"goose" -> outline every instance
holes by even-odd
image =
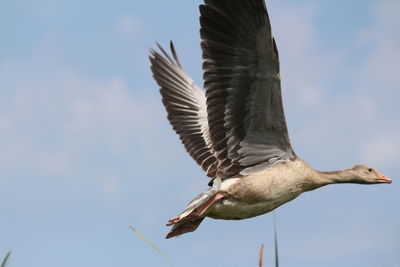
[[[206,0],[200,7],[200,30],[205,92],[197,86],[184,70],[171,40],[169,54],[157,42],[158,50],[151,49],[149,57],[153,76],[160,88],[163,103],[168,115],[168,119],[189,154],[201,167],[211,180],[208,189],[192,200],[181,214],[169,220],[167,225],[172,227],[165,238],[169,238],[195,231],[205,217],[228,220],[241,220],[265,214],[294,199],[304,192],[310,191],[326,185],[341,183],[370,184],[392,183],[390,179],[372,167],[364,165],[357,165],[348,169],[328,172],[315,170],[294,153],[290,143],[282,102],[280,78],[279,56],[275,40],[272,35],[269,18],[264,0]]]

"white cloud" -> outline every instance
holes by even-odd
[[[400,157],[400,125],[398,117],[399,111],[398,100],[400,97],[400,82],[398,72],[400,68],[400,24],[398,18],[400,11],[400,6],[397,1],[387,0],[376,2],[372,10],[373,18],[373,23],[358,35],[358,44],[370,47],[370,51],[363,65],[360,66],[358,76],[358,94],[362,96],[368,94],[376,116],[370,116],[371,125],[375,131],[373,134],[369,134],[369,138],[365,139],[361,147],[361,152],[367,160],[386,166],[394,166]]]
[[[105,195],[109,201],[115,201],[119,199],[120,199],[121,194],[120,189],[120,183],[119,178],[111,174],[104,177],[104,178],[102,182],[103,191]]]
[[[309,257],[308,255],[313,254],[313,259],[318,261],[335,257],[335,255],[341,255],[344,259],[350,255],[362,255],[367,251],[377,251],[377,253],[381,253],[385,250],[390,249],[394,254],[395,250],[393,247],[377,247],[377,243],[382,244],[393,244],[394,242],[390,240],[397,226],[392,223],[385,224],[385,228],[375,228],[369,223],[361,223],[361,222],[355,226],[347,225],[342,222],[337,223],[338,228],[332,228],[327,231],[319,229],[313,234],[299,234],[298,238],[303,241],[306,237],[306,242],[296,242],[288,245],[285,254],[296,259],[303,260]],[[360,218],[352,218],[352,221],[358,221]],[[364,221],[368,219],[367,215],[364,219]]]
[[[365,63],[361,66],[359,78],[360,82],[360,87],[364,90],[368,90],[376,96],[386,97],[397,92],[400,86],[400,82],[398,78],[398,73],[400,58],[400,24],[398,18],[400,11],[400,7],[398,1],[388,0],[377,1],[372,9],[373,19],[373,24],[361,32],[357,37],[358,43],[363,46],[370,47],[370,53]]]
[[[368,144],[361,147],[362,154],[367,162],[371,162],[376,163],[382,166],[385,166],[397,163],[399,158],[400,145],[400,141],[399,134],[393,136],[387,135],[384,133],[380,135],[367,140]]]
[[[122,79],[117,77],[93,78],[85,76],[71,69],[53,62],[46,62],[39,56],[20,62],[6,62],[0,63],[0,79],[2,83],[2,92],[0,112],[0,173],[4,176],[23,170],[38,174],[47,176],[62,175],[66,177],[72,173],[78,172],[84,161],[88,164],[95,164],[96,151],[99,147],[111,155],[132,155],[132,153],[143,153],[145,148],[134,146],[141,143],[149,143],[158,125],[157,111],[161,108],[159,102],[155,103],[136,95],[130,90]],[[152,129],[148,135],[142,133],[146,130]],[[93,159],[87,157],[92,154]]]
[[[137,36],[136,35],[140,33],[143,27],[140,21],[136,18],[130,15],[126,15],[119,17],[116,23],[116,30],[119,36],[120,36],[126,39],[132,39]]]
[[[337,52],[333,53],[326,53],[320,42],[315,24],[315,20],[317,12],[317,6],[312,3],[298,6],[283,3],[279,3],[277,7],[271,7],[271,21],[280,54],[282,85],[285,98],[290,103],[291,107],[305,111],[309,111],[321,106],[326,100],[326,93],[329,88],[325,85],[333,70],[337,68],[338,62]]]
[[[399,1],[377,1],[371,10],[372,21],[356,33],[349,43],[350,47],[334,47],[324,46],[315,22],[318,6],[316,2],[309,2],[304,6],[279,4],[276,12],[271,13],[274,32],[277,39],[281,61],[283,94],[288,117],[288,121],[294,146],[299,148],[300,155],[323,166],[332,162],[344,167],[365,160],[372,164],[383,164],[387,167],[395,167],[395,159],[400,157],[398,146],[400,142],[400,127],[398,118],[399,110],[398,101],[400,97],[398,73],[400,58],[400,30],[398,16],[400,9]],[[362,59],[357,61],[349,60],[355,50],[367,51]],[[299,115],[299,110],[303,116]]]

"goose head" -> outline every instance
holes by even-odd
[[[388,184],[392,183],[392,180],[376,170],[376,169],[370,166],[364,165],[355,165],[354,167],[349,170],[349,171],[353,177],[353,179],[355,183],[364,184],[371,184],[388,183]]]

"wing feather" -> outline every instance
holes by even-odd
[[[217,176],[228,177],[239,174],[248,174],[268,167],[276,163],[293,159],[295,155],[290,144],[283,108],[280,84],[278,51],[271,32],[271,28],[264,0],[205,0],[205,5],[200,5],[200,16],[203,58],[204,80],[204,88],[206,89],[208,121],[211,144],[218,162],[218,171]]]
[[[204,93],[195,85],[193,81],[184,71],[180,63],[173,45],[171,41],[171,49],[172,57],[159,45],[157,44],[162,54],[154,50],[150,51],[151,68],[154,78],[160,87],[160,92],[162,96],[162,101],[167,111],[169,120],[173,128],[179,136],[187,151],[191,156],[202,168],[206,172],[208,176],[213,178],[216,176],[218,163],[216,158],[213,153],[210,142],[206,106],[206,99]]]

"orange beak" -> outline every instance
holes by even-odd
[[[392,182],[392,180],[384,175],[383,174],[379,174],[381,175],[379,176],[378,181],[382,183],[386,183],[391,184]]]

